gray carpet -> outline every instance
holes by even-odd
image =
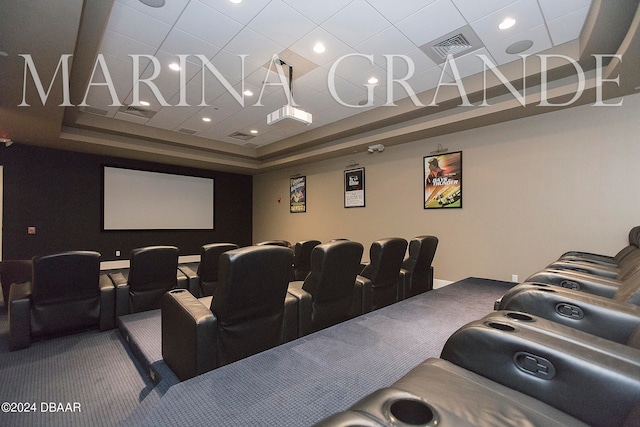
[[[102,332],[95,330],[33,343],[29,348],[10,352],[8,348],[8,326],[6,309],[2,308],[0,315],[0,401],[28,403],[31,409],[35,403],[35,412],[23,413],[0,412],[0,426],[80,426],[111,426],[120,424],[147,398],[157,402],[161,396],[150,395],[154,386],[141,371],[139,366],[124,345],[117,330]],[[79,403],[79,411],[67,412],[51,412],[49,402],[55,402],[53,408],[74,409],[74,404]]]
[[[430,357],[438,357],[447,338],[462,325],[483,316],[492,310],[494,301],[514,284],[471,278],[384,308],[221,368],[171,387],[137,426],[303,426],[310,425],[333,413],[346,409],[361,398],[378,389],[391,384],[419,363]]]
[[[159,330],[143,325],[152,315],[137,318],[140,334],[133,338],[140,351],[150,352],[146,363],[139,363],[117,330],[103,332],[93,331],[36,342],[26,349],[8,352],[8,326],[6,309],[0,307],[0,401],[5,402],[30,402],[36,404],[36,413],[0,413],[0,426],[235,426],[301,426],[310,425],[330,414],[345,409],[362,397],[379,388],[389,385],[427,357],[438,356],[448,336],[465,323],[478,318],[492,310],[493,301],[504,293],[511,283],[471,278],[393,305],[205,374],[186,382],[178,383],[172,373],[160,358],[158,336]],[[48,407],[48,402],[80,404],[81,412],[59,413],[41,412],[43,403]],[[149,379],[148,368],[159,374],[155,384]]]

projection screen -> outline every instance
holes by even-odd
[[[214,179],[153,172],[105,166],[103,170],[103,230],[212,230],[214,226]]]

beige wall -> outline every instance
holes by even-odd
[[[285,239],[293,242],[312,238],[324,241],[339,237],[345,237],[363,243],[367,260],[369,244],[379,238],[397,236],[409,239],[415,235],[430,234],[439,237],[440,243],[434,262],[436,279],[453,281],[472,276],[508,280],[515,274],[522,280],[555,259],[565,250],[576,249],[612,254],[626,244],[628,229],[640,223],[640,121],[640,95],[625,97],[623,107],[600,107],[584,106],[388,148],[383,153],[363,153],[280,171],[257,175],[254,179],[253,242],[271,239]],[[438,147],[438,143],[452,151],[463,150],[463,208],[443,211],[423,210],[423,157]],[[366,169],[366,208],[344,209],[343,204],[343,172],[352,159]],[[307,176],[307,213],[289,214],[288,183],[294,172]]]

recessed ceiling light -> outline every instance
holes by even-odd
[[[229,0],[230,3],[236,4],[240,4],[243,0]]]
[[[258,132],[258,131],[254,129],[255,130],[250,130],[250,133],[253,134],[257,134]]]
[[[516,20],[512,18],[508,17],[509,18],[505,18],[499,25],[498,28],[502,30],[505,30],[510,28],[514,26],[516,22]]]
[[[169,63],[169,68],[172,70],[176,71],[180,71],[181,69],[180,65],[177,63],[171,63],[170,65]]]
[[[247,96],[253,96],[253,92],[250,90],[248,89],[244,91],[243,94]]]
[[[207,122],[211,122],[211,118],[207,117],[204,117],[203,116],[202,121]]]
[[[323,43],[318,42],[313,48],[314,52],[318,53],[322,53],[325,52],[326,49]]]
[[[534,42],[530,40],[521,40],[510,45],[506,48],[505,52],[509,54],[518,54],[523,52],[531,48],[534,44]]]
[[[165,0],[138,0],[142,3],[148,6],[155,8],[159,8],[164,6],[165,4]]]
[[[379,81],[376,77],[372,77],[368,79],[368,83],[374,85],[372,84],[377,84]]]
[[[150,106],[150,103],[147,101],[140,101],[140,105],[145,106]]]

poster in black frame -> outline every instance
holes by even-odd
[[[363,167],[361,168],[350,169],[344,171],[344,208],[365,207],[365,172]]]
[[[306,176],[299,176],[290,178],[290,213],[302,213],[306,212]]]
[[[443,209],[462,208],[462,151],[426,156],[423,159],[424,209]]]

